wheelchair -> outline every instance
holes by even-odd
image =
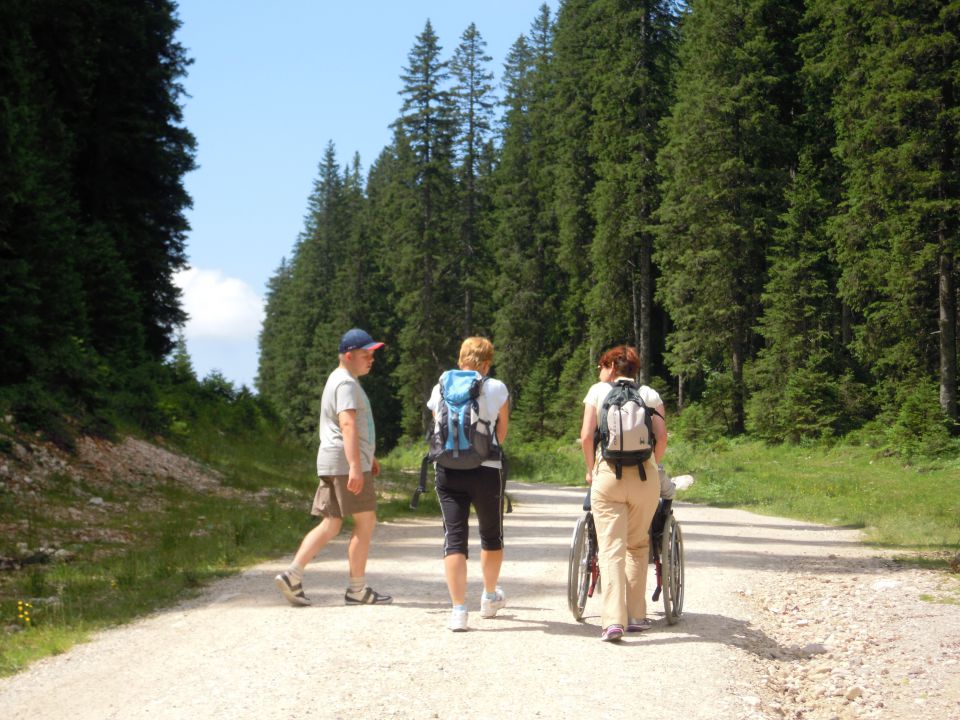
[[[684,555],[682,530],[672,511],[672,501],[661,499],[650,528],[650,547],[651,559],[655,566],[657,586],[652,595],[654,603],[662,596],[666,619],[669,625],[677,624],[682,614],[685,582],[684,573]],[[569,608],[575,620],[582,621],[584,610],[588,599],[601,590],[602,579],[599,572],[597,534],[593,516],[590,507],[590,494],[588,490],[584,505],[584,513],[576,522],[570,546],[567,587]]]

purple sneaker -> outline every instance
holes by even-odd
[[[630,618],[628,622],[626,629],[630,633],[646,631],[652,627],[652,622],[649,618],[635,619]]]
[[[610,642],[620,641],[623,636],[624,630],[622,625],[616,624],[608,627],[601,632],[601,641]]]

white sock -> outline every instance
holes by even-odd
[[[358,578],[350,577],[348,591],[354,594],[358,594],[364,589],[365,585],[365,576],[361,576]]]
[[[302,579],[305,568],[292,562],[286,571],[293,585],[296,585],[302,583]]]

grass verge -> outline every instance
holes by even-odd
[[[940,567],[960,549],[960,459],[954,458],[907,465],[898,457],[882,454],[869,447],[849,445],[823,446],[772,446],[753,440],[696,445],[672,436],[664,464],[673,475],[692,474],[697,482],[679,495],[682,500],[747,509],[757,513],[862,529],[867,543],[903,550],[905,554]],[[583,462],[578,443],[551,441],[513,444],[508,443],[511,480],[569,485],[583,485]],[[384,466],[395,470],[417,467],[424,451],[423,443],[401,446],[385,459]]]
[[[208,581],[231,574],[252,563],[291,552],[315,521],[307,514],[316,482],[312,472],[314,450],[275,431],[280,422],[247,403],[240,414],[217,416],[201,412],[177,435],[179,448],[222,473],[221,493],[193,488],[170,476],[151,483],[109,476],[101,484],[56,472],[19,495],[0,484],[0,560],[20,557],[20,569],[0,571],[0,675],[12,674],[37,658],[62,652],[94,631],[132,619],[197,591]],[[667,457],[667,468],[675,474],[690,473],[698,480],[680,499],[863,529],[869,542],[901,549],[914,560],[940,568],[960,547],[960,460],[909,466],[862,446],[817,447],[773,446],[744,441],[701,446],[673,438]],[[572,442],[546,441],[508,445],[512,480],[582,486],[583,468],[579,447]],[[407,443],[383,458],[379,513],[381,520],[439,513],[434,492],[425,493],[415,514],[408,507],[424,452],[423,443]],[[6,435],[0,438],[0,461],[13,462],[18,439]],[[27,562],[39,547],[48,561]],[[952,585],[944,596],[956,597]],[[104,503],[90,506],[94,496]]]
[[[132,619],[190,595],[209,581],[231,574],[254,562],[293,551],[313,522],[307,511],[317,483],[311,472],[312,451],[274,432],[269,418],[261,418],[242,432],[226,433],[214,422],[201,418],[179,444],[221,474],[219,483],[193,484],[173,469],[170,476],[73,469],[69,458],[30,442],[31,438],[6,435],[0,462],[11,466],[24,463],[28,457],[41,462],[17,481],[0,485],[0,676],[12,674],[38,658],[62,652],[95,631]],[[56,473],[42,473],[38,468],[63,463]],[[138,444],[137,452],[149,452],[147,445]]]

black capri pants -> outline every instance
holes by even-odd
[[[438,465],[436,469],[435,486],[442,513],[445,535],[444,556],[458,553],[469,557],[468,548],[469,529],[468,524],[470,506],[472,503],[477,515],[482,550],[501,550],[503,546],[503,518],[505,479],[500,469],[482,466],[467,470],[446,469]]]

